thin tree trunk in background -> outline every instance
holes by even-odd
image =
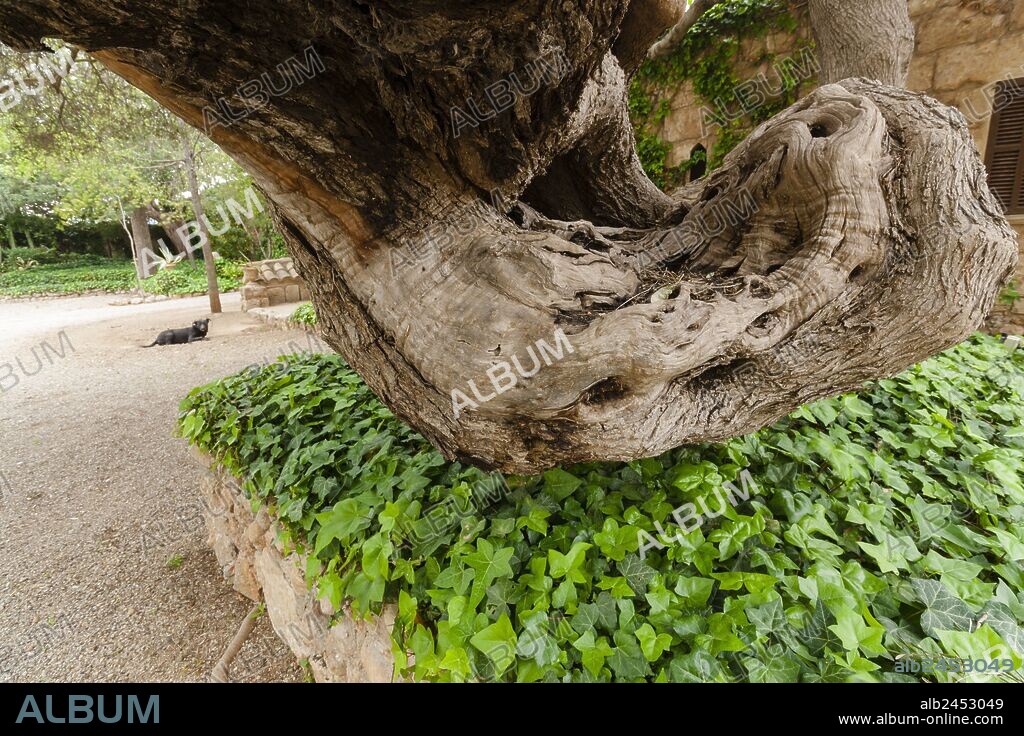
[[[171,241],[178,253],[183,253],[190,262],[195,262],[195,256],[193,252],[179,234],[179,229],[185,226],[185,221],[178,219],[167,219],[162,225],[168,237]]]
[[[810,17],[820,66],[819,83],[826,84],[853,77],[863,77],[897,87],[905,87],[915,43],[915,31],[909,16],[907,0],[809,0]]]
[[[136,282],[138,293],[143,293],[142,281],[144,277],[144,270],[140,253],[136,246],[135,236],[133,232],[135,228],[134,216],[130,216],[125,212],[123,201],[118,197],[118,201],[120,216],[120,221],[129,241],[131,257],[136,267]]]
[[[144,279],[153,274],[147,273],[146,260],[142,254],[147,250],[153,253],[153,245],[148,223],[148,215],[146,207],[137,207],[132,210],[131,221],[133,252],[137,274],[140,279]]]
[[[186,244],[177,231],[186,224],[181,220],[172,218],[166,213],[160,211],[152,202],[148,207],[148,211],[151,218],[159,222],[167,237],[170,241],[176,253],[185,255],[189,261],[194,261],[194,254],[188,249]]]
[[[264,256],[265,250],[263,246],[262,237],[258,226],[246,219],[241,222],[243,229],[254,243],[256,256],[253,260],[258,260],[262,258],[267,259],[272,258],[269,253]]]
[[[184,160],[188,178],[192,205],[197,224],[203,236],[203,244],[202,248],[208,285],[208,290],[211,313],[216,314],[221,313],[222,309],[217,279],[216,264],[213,255],[211,238],[206,224],[206,220],[201,200],[193,150],[187,139],[183,137],[183,146]]]

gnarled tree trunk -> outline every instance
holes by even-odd
[[[857,387],[867,379],[891,374],[965,337],[981,322],[1017,258],[1014,237],[986,186],[983,168],[963,122],[930,98],[858,79],[825,86],[757,129],[714,173],[669,197],[654,189],[639,167],[625,111],[626,78],[657,34],[634,13],[666,3],[593,0],[440,3],[416,1],[293,3],[142,0],[0,0],[1,38],[24,49],[51,35],[79,45],[196,127],[223,96],[237,112],[252,102],[245,118],[211,129],[211,137],[254,175],[313,294],[325,335],[387,404],[449,456],[504,470],[531,471],[571,460],[636,458],[691,441],[721,439],[758,428],[810,400]],[[310,72],[281,95],[238,93],[298,58]]]

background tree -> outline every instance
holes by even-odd
[[[178,231],[191,232],[193,220],[210,236],[199,194],[214,195],[210,205],[217,211],[224,210],[216,193],[227,183],[248,182],[241,169],[206,138],[84,54],[74,53],[74,62],[61,69],[59,64],[41,62],[42,54],[17,54],[0,48],[0,79],[6,78],[16,92],[5,99],[4,139],[0,144],[0,191],[7,191],[7,224],[30,237],[33,231],[20,224],[29,210],[41,217],[51,216],[60,225],[118,223],[124,228],[132,254],[157,250],[150,235],[150,219],[160,224],[172,248],[192,260],[194,254]],[[203,248],[213,311],[220,311],[210,237]],[[135,262],[139,279],[152,275],[152,270],[140,256]],[[52,84],[38,70],[51,68]],[[237,186],[224,191],[235,193]]]
[[[249,2],[243,11],[212,0],[78,1],[71,13],[57,0],[0,0],[0,38],[22,50],[36,49],[43,37],[58,37],[86,51],[195,127],[225,100],[244,115],[211,131],[212,139],[249,171],[271,202],[273,214],[314,296],[324,334],[390,407],[449,455],[482,465],[524,472],[572,460],[639,457],[697,439],[716,440],[754,429],[813,399],[857,387],[867,379],[890,374],[964,338],[980,324],[1016,261],[1015,239],[985,183],[984,171],[963,121],[932,99],[863,79],[825,85],[757,129],[712,174],[668,196],[642,173],[627,115],[626,82],[666,24],[660,3],[619,0],[434,3],[394,0],[371,5]],[[879,3],[836,0],[828,6],[865,30],[892,24]],[[525,380],[512,358],[530,367],[529,348],[562,334],[573,348]],[[460,413],[455,392],[475,399]],[[889,42],[878,53],[898,66]],[[280,84],[288,71],[299,84]],[[838,36],[823,30],[823,45]]]

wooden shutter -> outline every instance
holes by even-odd
[[[986,150],[986,162],[989,186],[1007,214],[1024,213],[1024,78],[1000,83],[993,102],[994,112],[991,120],[989,138]]]

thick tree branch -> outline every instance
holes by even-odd
[[[238,88],[313,45],[324,69],[253,109],[242,121],[213,129],[210,136],[255,177],[314,297],[324,334],[391,408],[450,457],[523,473],[568,461],[648,456],[685,442],[720,439],[755,429],[812,399],[857,387],[866,379],[891,374],[965,337],[980,323],[1017,258],[1013,235],[992,197],[965,122],[932,99],[860,79],[823,87],[754,131],[716,171],[671,200],[645,192],[628,152],[623,110],[626,75],[612,46],[628,14],[623,0],[441,4],[406,1],[281,4],[254,0],[243,15],[218,2],[79,0],[71,10],[56,0],[0,0],[0,36],[30,45],[37,34],[64,38],[93,52],[103,63],[196,127],[221,96],[241,107]],[[565,62],[560,73],[533,78],[537,62],[556,52]],[[524,194],[539,206],[494,207],[487,194],[496,188],[510,202]],[[580,180],[560,199],[553,183],[562,166]],[[473,124],[459,129],[452,125],[452,110],[475,110]],[[512,104],[502,106],[491,92],[519,83]],[[572,221],[577,210],[595,221]]]
[[[705,12],[715,5],[718,0],[694,0],[682,14],[678,21],[666,34],[650,47],[648,54],[648,58],[658,58],[669,54],[683,38],[689,30],[700,18]],[[685,2],[681,2],[677,5],[685,5]]]

